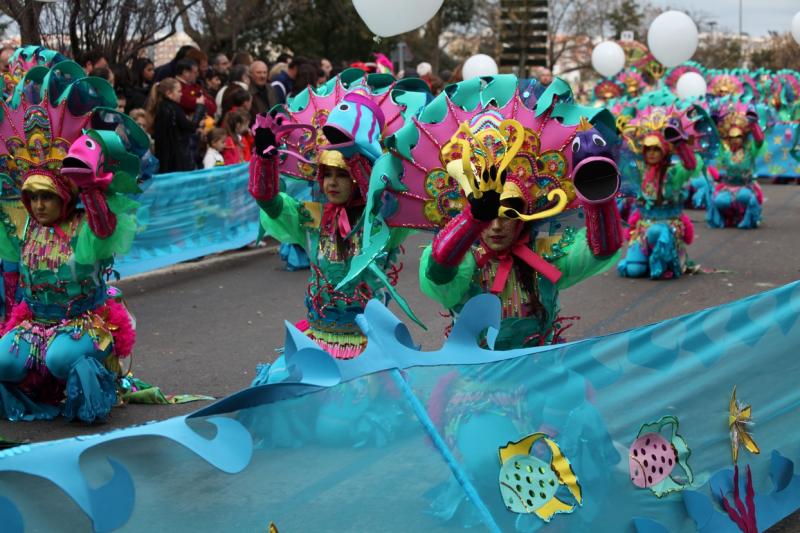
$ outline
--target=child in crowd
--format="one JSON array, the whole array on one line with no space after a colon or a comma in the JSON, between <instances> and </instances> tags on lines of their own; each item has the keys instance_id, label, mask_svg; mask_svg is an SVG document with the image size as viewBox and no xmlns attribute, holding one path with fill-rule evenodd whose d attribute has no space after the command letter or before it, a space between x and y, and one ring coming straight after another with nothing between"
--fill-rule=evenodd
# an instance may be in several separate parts
<instances>
[{"instance_id":1,"label":"child in crowd","mask_svg":"<svg viewBox=\"0 0 800 533\"><path fill-rule=\"evenodd\" d=\"M225 149L227 139L228 135L224 129L220 128L214 128L207 134L207 149L206 149L203 161L203 168L206 169L225 165L225 162L221 152Z\"/></svg>"},{"instance_id":2,"label":"child in crowd","mask_svg":"<svg viewBox=\"0 0 800 533\"><path fill-rule=\"evenodd\" d=\"M250 160L252 145L249 134L249 127L250 117L249 112L245 109L237 109L226 114L223 122L223 126L227 136L222 153L225 165L237 164Z\"/></svg>"},{"instance_id":3,"label":"child in crowd","mask_svg":"<svg viewBox=\"0 0 800 533\"><path fill-rule=\"evenodd\" d=\"M180 105L182 91L180 83L174 78L165 78L153 86L150 100L151 112L154 117L153 133L155 144L155 154L160 163L160 173L195 170L195 163L192 151L192 137L197 131L201 121L205 116L205 109L202 96L197 98L197 106L192 117L188 119Z\"/></svg>"},{"instance_id":4,"label":"child in crowd","mask_svg":"<svg viewBox=\"0 0 800 533\"><path fill-rule=\"evenodd\" d=\"M139 108L130 109L129 115L142 129L147 135L150 140L150 149L152 153L154 150L154 145L151 133L152 129L152 118L145 109Z\"/></svg>"}]
</instances>

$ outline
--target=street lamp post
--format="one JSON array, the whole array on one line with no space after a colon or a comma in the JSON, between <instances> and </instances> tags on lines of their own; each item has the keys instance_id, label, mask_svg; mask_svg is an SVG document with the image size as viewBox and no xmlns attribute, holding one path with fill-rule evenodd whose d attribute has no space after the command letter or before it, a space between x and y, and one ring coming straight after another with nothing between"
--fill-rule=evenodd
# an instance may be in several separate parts
<instances>
[{"instance_id":1,"label":"street lamp post","mask_svg":"<svg viewBox=\"0 0 800 533\"><path fill-rule=\"evenodd\" d=\"M739 37L741 41L742 35L742 0L739 0Z\"/></svg>"}]
</instances>

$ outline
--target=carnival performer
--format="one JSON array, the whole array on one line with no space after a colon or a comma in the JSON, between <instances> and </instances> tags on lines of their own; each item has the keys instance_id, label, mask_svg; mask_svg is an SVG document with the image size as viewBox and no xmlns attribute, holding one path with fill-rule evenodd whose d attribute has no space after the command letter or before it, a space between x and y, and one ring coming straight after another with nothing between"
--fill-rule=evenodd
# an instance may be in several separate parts
<instances>
[{"instance_id":1,"label":"carnival performer","mask_svg":"<svg viewBox=\"0 0 800 533\"><path fill-rule=\"evenodd\" d=\"M3 73L3 100L14 104L13 98L17 101L22 97L21 90L16 90L21 79L35 66L49 68L65 59L60 53L43 47L30 45L18 48L9 59L8 70ZM5 179L2 184L2 194L0 194L0 210L2 214L3 229L8 232L22 231L27 214L21 200L21 192L18 184ZM3 287L2 316L7 317L10 312L16 298L19 281L19 266L16 262L8 261L2 261L2 279Z\"/></svg>"},{"instance_id":2,"label":"carnival performer","mask_svg":"<svg viewBox=\"0 0 800 533\"><path fill-rule=\"evenodd\" d=\"M675 279L685 272L687 263L686 247L694 240L694 228L691 221L682 211L686 193L685 184L696 173L697 165L693 144L698 135L694 128L694 123L687 114L672 107L649 107L629 122L624 133L627 144L626 148L637 155L638 171L634 178L638 183L638 192L634 210L628 220L629 230L627 255L618 265L619 275L627 277L649 277L653 279ZM677 155L679 161L673 162L672 153Z\"/></svg>"},{"instance_id":3,"label":"carnival performer","mask_svg":"<svg viewBox=\"0 0 800 533\"><path fill-rule=\"evenodd\" d=\"M558 291L612 265L623 238L615 198L620 179L607 140L586 118L597 120L613 136L614 118L608 111L597 109L580 113L583 108L570 104L571 92L567 83L555 78L539 99L520 92L516 76L502 75L480 80L474 79L455 84L427 106L418 120L408 123L384 142L393 149L376 162L369 198L367 226L439 231L433 243L423 253L419 274L422 291L451 311L454 317L470 297L486 291L502 297L504 323L495 345L499 348L518 347L556 342L565 324L559 317ZM585 207L587 230L579 229L576 215L579 206ZM380 250L373 241L370 255L380 258ZM562 115L558 121L552 115L557 106Z\"/></svg>"},{"instance_id":4,"label":"carnival performer","mask_svg":"<svg viewBox=\"0 0 800 533\"><path fill-rule=\"evenodd\" d=\"M446 167L450 175L461 183L471 183L467 207L441 230L423 253L420 265L420 284L423 292L449 310L454 317L469 298L481 293L497 294L501 299L502 323L494 348L505 349L561 342L560 332L567 327L560 314L559 291L607 269L617 260L616 254L622 243L620 220L614 197L618 186L618 175L610 148L602 136L585 121L572 142L575 190L586 217L587 227L579 230L568 228L558 237L537 237L533 221L552 213L537 211L537 202L530 185L535 177L521 172L509 173L502 165L484 167L480 179L473 175L465 179L464 172L470 174L471 169L457 160ZM513 147L509 147L507 163L514 155ZM484 128L482 137L485 147L487 135Z\"/></svg>"},{"instance_id":5,"label":"carnival performer","mask_svg":"<svg viewBox=\"0 0 800 533\"><path fill-rule=\"evenodd\" d=\"M364 208L363 195L342 154L334 150L321 152L318 163L319 181L327 201L321 208L301 202L284 193L279 192L279 174L276 168L275 155L260 155L251 161L250 191L263 211L261 222L267 233L281 242L303 245L312 262L306 299L308 311L306 333L324 349L339 359L349 359L358 356L365 346L366 340L355 322L356 315L361 313L368 300L381 294L367 279L339 290L334 289L347 272L350 259L359 252L360 238L357 227ZM275 145L266 127L256 127L256 155ZM387 260L387 268L391 268L392 260Z\"/></svg>"},{"instance_id":6,"label":"carnival performer","mask_svg":"<svg viewBox=\"0 0 800 533\"><path fill-rule=\"evenodd\" d=\"M758 115L754 109L739 103L729 103L720 110L717 123L720 134L723 140L716 168L709 169L716 182L706 217L708 223L712 228L735 227L742 229L756 229L761 221L763 194L754 176L757 158L765 147L763 131L758 122Z\"/></svg>"},{"instance_id":7,"label":"carnival performer","mask_svg":"<svg viewBox=\"0 0 800 533\"><path fill-rule=\"evenodd\" d=\"M24 99L14 108L3 105L2 140L4 178L19 185L27 215L19 232L0 231L0 254L4 261L19 262L21 301L14 305L0 337L0 408L4 417L11 420L51 419L59 414L86 422L105 421L116 402L116 371L119 359L130 355L135 338L132 319L123 304L117 300L118 291L106 285L115 254L127 252L135 233L135 203L125 195L138 190L136 181L140 171L140 159L115 129L120 125L139 130L133 121L116 117L114 92L103 79L83 77L79 65L65 61L52 68L53 75L72 77L73 82L57 94L50 93L37 104ZM58 90L58 84L42 84Z\"/></svg>"},{"instance_id":8,"label":"carnival performer","mask_svg":"<svg viewBox=\"0 0 800 533\"><path fill-rule=\"evenodd\" d=\"M372 163L381 151L378 139L386 130L388 117L395 114L395 130L402 122L402 113L415 105L403 107L387 98L395 79L385 75L364 76L362 71L350 70L340 75L345 78L362 77L345 93L340 77L331 81L332 93L321 99L309 91L309 98L315 99L315 105L307 108L318 112L312 120L319 120L319 109L327 106L329 113L323 114L324 122L289 122L297 116L279 113L276 119L267 115L258 115L254 128L256 147L250 166L249 191L262 208L261 223L266 233L283 243L302 245L310 258L311 270L306 297L307 317L299 326L327 352L339 359L350 359L360 355L367 341L355 320L372 297L386 301L399 271L395 262L398 245L409 232L399 229L393 231L390 251L380 261L380 271L370 271L340 286L349 270L351 259L361 251L364 207ZM301 162L288 175L314 172L315 180L325 202L303 202L279 191L281 169L288 169L287 159ZM374 77L389 83L389 91L372 99L373 89L369 84ZM325 149L322 140L334 143L340 149ZM287 154L289 146L297 146L297 151ZM385 111L376 103L378 99L386 107ZM426 93L421 95L421 104L426 102ZM280 139L287 133L287 145ZM302 136L300 144L292 141Z\"/></svg>"}]
</instances>

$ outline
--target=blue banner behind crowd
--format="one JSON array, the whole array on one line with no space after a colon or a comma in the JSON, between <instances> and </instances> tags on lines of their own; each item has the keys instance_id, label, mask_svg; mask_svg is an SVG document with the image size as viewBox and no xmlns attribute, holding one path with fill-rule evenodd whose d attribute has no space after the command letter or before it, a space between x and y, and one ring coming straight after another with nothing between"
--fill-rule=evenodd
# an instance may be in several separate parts
<instances>
[{"instance_id":1,"label":"blue banner behind crowd","mask_svg":"<svg viewBox=\"0 0 800 533\"><path fill-rule=\"evenodd\" d=\"M470 300L441 350L419 352L405 326L376 300L369 304L360 322L369 339L365 353L351 361L335 361L295 328L288 326L285 356L274 365L285 381L246 389L193 414L100 435L12 448L0 453L0 521L3 531L162 531L267 531L270 521L281 531L464 531L465 525L492 531L606 531L735 533L739 530L720 504L727 497L734 515L762 531L800 507L800 473L793 464L799 460L800 389L796 386L800 366L800 281L736 302L627 331L556 346L501 352L478 347L479 332L499 325L500 307L498 299L486 294ZM734 490L732 435L739 439L740 491ZM745 432L751 434L761 451L756 455L742 447ZM536 445L506 446L530 435L541 437ZM752 467L752 493L744 470ZM733 387L741 404L730 403Z\"/></svg>"},{"instance_id":2,"label":"blue banner behind crowd","mask_svg":"<svg viewBox=\"0 0 800 533\"><path fill-rule=\"evenodd\" d=\"M163 174L154 176L139 199L141 206L137 215L140 228L129 254L117 259L114 267L124 276L145 272L206 255L238 248L254 241L258 231L258 207L249 194L247 186L248 174L247 163L204 170Z\"/></svg>"},{"instance_id":3,"label":"blue banner behind crowd","mask_svg":"<svg viewBox=\"0 0 800 533\"><path fill-rule=\"evenodd\" d=\"M794 144L798 125L797 123L778 122L765 132L765 141L767 145L762 156L758 159L755 173L756 177L772 178L776 177L793 178L800 178L800 162L791 155L790 151Z\"/></svg>"}]
</instances>

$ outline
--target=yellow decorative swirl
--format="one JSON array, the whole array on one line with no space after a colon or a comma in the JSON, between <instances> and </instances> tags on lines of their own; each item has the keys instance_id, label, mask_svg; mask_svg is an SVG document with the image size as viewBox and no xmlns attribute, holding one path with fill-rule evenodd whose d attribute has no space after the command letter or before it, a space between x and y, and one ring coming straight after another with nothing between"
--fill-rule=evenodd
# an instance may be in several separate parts
<instances>
[{"instance_id":1,"label":"yellow decorative swirl","mask_svg":"<svg viewBox=\"0 0 800 533\"><path fill-rule=\"evenodd\" d=\"M526 222L543 219L554 216L564 211L568 202L568 197L566 192L561 187L550 191L547 195L547 199L552 202L554 199L558 198L557 204L550 208L530 215L522 214L512 208L504 207L500 207L500 215L509 218L517 218Z\"/></svg>"}]
</instances>

